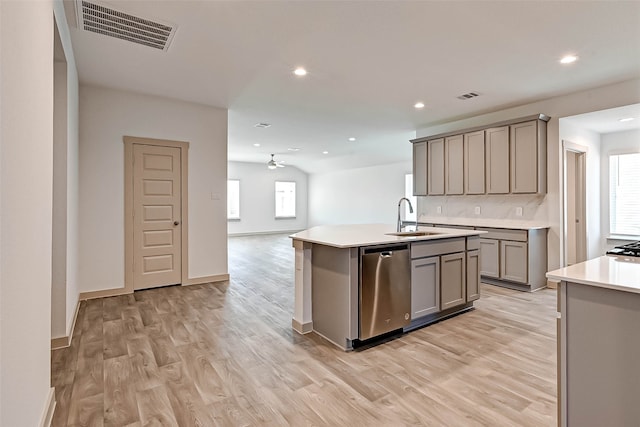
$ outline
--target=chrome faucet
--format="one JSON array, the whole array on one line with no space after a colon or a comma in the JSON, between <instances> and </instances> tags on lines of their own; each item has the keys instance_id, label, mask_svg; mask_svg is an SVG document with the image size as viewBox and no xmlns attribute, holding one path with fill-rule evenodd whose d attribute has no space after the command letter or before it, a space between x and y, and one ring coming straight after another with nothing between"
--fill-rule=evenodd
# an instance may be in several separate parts
<instances>
[{"instance_id":1,"label":"chrome faucet","mask_svg":"<svg viewBox=\"0 0 640 427\"><path fill-rule=\"evenodd\" d=\"M409 206L409 212L413 214L413 208L411 202L408 198L404 197L399 200L398 204L397 225L397 232L401 232L402 224L401 219L400 208L403 200L407 202ZM417 219L416 221L416 230L417 228Z\"/></svg>"}]
</instances>

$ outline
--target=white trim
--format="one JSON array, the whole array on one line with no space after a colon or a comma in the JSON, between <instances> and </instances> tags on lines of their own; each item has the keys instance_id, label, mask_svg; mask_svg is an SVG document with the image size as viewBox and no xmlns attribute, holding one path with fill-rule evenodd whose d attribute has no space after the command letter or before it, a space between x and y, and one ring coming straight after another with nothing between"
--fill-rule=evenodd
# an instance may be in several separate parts
<instances>
[{"instance_id":1,"label":"white trim","mask_svg":"<svg viewBox=\"0 0 640 427\"><path fill-rule=\"evenodd\" d=\"M53 350L68 347L70 346L75 328L81 300L78 299L72 321L71 322L67 331L67 336L52 338L51 341L51 350Z\"/></svg>"},{"instance_id":2,"label":"white trim","mask_svg":"<svg viewBox=\"0 0 640 427\"><path fill-rule=\"evenodd\" d=\"M48 394L46 404L40 420L39 427L50 427L52 422L56 406L55 393L55 388L51 387Z\"/></svg>"},{"instance_id":3,"label":"white trim","mask_svg":"<svg viewBox=\"0 0 640 427\"><path fill-rule=\"evenodd\" d=\"M183 286L188 286L202 284L220 282L229 281L230 277L229 274L223 274L199 277L195 278L189 278L186 282L181 285Z\"/></svg>"},{"instance_id":4,"label":"white trim","mask_svg":"<svg viewBox=\"0 0 640 427\"><path fill-rule=\"evenodd\" d=\"M584 189L583 209L584 217L585 239L584 243L585 247L585 258L588 259L589 238L588 235L588 219L587 210L589 193L586 188L587 164L587 159L589 147L574 143L566 140L562 140L562 151L560 172L561 178L561 220L560 227L561 243L560 248L561 262L561 266L567 265L567 182L567 151L584 154L583 161L583 174L582 178Z\"/></svg>"}]
</instances>

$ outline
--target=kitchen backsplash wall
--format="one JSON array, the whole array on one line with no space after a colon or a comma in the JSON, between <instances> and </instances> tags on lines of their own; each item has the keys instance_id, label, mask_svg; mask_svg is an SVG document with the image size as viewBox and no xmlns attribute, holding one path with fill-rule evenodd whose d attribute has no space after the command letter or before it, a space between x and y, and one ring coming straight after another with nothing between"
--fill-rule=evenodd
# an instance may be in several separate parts
<instances>
[{"instance_id":1,"label":"kitchen backsplash wall","mask_svg":"<svg viewBox=\"0 0 640 427\"><path fill-rule=\"evenodd\" d=\"M419 216L432 217L463 218L479 218L525 220L542 220L547 221L548 215L548 204L544 195L480 195L474 196L467 195L463 196L434 196L418 197L418 210ZM522 215L518 216L518 208L522 208ZM480 210L480 214L475 213L478 206ZM437 212L440 206L441 213Z\"/></svg>"}]
</instances>

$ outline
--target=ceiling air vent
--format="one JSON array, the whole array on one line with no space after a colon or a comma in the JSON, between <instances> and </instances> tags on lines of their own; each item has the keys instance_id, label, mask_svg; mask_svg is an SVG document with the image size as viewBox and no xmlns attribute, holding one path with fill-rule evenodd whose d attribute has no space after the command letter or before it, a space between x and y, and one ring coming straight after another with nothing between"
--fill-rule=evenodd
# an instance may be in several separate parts
<instances>
[{"instance_id":1,"label":"ceiling air vent","mask_svg":"<svg viewBox=\"0 0 640 427\"><path fill-rule=\"evenodd\" d=\"M479 94L474 92L470 92L465 94L464 94L457 97L458 99L465 100L474 98L479 96Z\"/></svg>"},{"instance_id":2,"label":"ceiling air vent","mask_svg":"<svg viewBox=\"0 0 640 427\"><path fill-rule=\"evenodd\" d=\"M79 29L81 29L143 45L165 51L167 50L176 30L174 25L146 19L94 3L81 0L76 0L76 9Z\"/></svg>"}]
</instances>

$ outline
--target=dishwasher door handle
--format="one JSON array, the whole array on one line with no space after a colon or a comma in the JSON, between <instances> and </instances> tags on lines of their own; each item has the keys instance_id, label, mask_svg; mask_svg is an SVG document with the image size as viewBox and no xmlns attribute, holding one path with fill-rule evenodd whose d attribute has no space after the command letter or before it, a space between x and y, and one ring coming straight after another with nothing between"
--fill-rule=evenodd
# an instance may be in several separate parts
<instances>
[{"instance_id":1,"label":"dishwasher door handle","mask_svg":"<svg viewBox=\"0 0 640 427\"><path fill-rule=\"evenodd\" d=\"M388 258L392 257L393 253L392 251L389 251L385 252L381 252L380 255L381 258Z\"/></svg>"}]
</instances>

